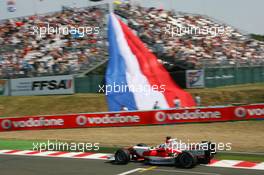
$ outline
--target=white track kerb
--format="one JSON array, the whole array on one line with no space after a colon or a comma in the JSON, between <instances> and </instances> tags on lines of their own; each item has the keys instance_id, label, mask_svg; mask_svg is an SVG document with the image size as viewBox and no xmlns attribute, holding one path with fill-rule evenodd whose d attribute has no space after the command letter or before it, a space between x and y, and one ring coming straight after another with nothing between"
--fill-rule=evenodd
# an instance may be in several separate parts
<instances>
[{"instance_id":1,"label":"white track kerb","mask_svg":"<svg viewBox=\"0 0 264 175\"><path fill-rule=\"evenodd\" d=\"M113 154L105 153L101 153L81 152L71 152L51 151L41 151L43 152L37 151L27 150L23 151L19 150L0 150L0 155L11 155L26 156L30 156L51 157L67 158L88 159L109 160L113 160ZM205 166L214 167L237 168L260 170L264 170L264 162L258 162L260 163L253 162L234 160L212 160L210 164L209 164Z\"/></svg>"}]
</instances>

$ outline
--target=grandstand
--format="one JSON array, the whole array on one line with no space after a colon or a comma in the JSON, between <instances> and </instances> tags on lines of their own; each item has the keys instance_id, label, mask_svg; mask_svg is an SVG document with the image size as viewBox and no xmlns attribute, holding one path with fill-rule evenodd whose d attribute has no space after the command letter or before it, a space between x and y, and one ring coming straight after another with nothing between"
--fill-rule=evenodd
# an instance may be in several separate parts
<instances>
[{"instance_id":1,"label":"grandstand","mask_svg":"<svg viewBox=\"0 0 264 175\"><path fill-rule=\"evenodd\" d=\"M25 77L30 77L50 75L71 74L80 74L93 67L105 62L108 54L106 44L107 41L105 32L106 24L106 15L108 10L106 5L91 7L77 9L64 7L62 11L58 12L34 16L30 16L5 20L0 23L0 42L1 46L0 51L0 60L1 64L0 71L0 77L4 78ZM68 32L68 35L62 35L54 33L46 33L41 36L34 34L33 27L55 27L73 27L77 28L82 26L95 27L99 27L99 34L92 33L83 37L77 37Z\"/></svg>"},{"instance_id":2,"label":"grandstand","mask_svg":"<svg viewBox=\"0 0 264 175\"><path fill-rule=\"evenodd\" d=\"M178 68L189 69L218 66L223 65L230 66L234 65L238 66L247 65L245 66L254 65L263 65L264 55L264 43L262 42L251 39L248 35L240 32L227 24L222 24L206 16L183 13L179 13L172 11L166 11L161 9L137 7L137 6L124 5L117 9L116 8L116 13L125 18L131 28L137 31L138 34L143 41L148 44L149 48L162 60L164 64L173 65L173 69L177 65ZM166 36L164 30L161 29L164 28L169 24L175 27L195 27L199 28L208 27L218 27L223 26L228 33L214 36L198 34L194 35L179 35L176 37Z\"/></svg>"},{"instance_id":3,"label":"grandstand","mask_svg":"<svg viewBox=\"0 0 264 175\"><path fill-rule=\"evenodd\" d=\"M23 17L19 18L4 20L0 23L0 77L4 78L25 77L31 77L49 75L67 74L84 75L106 63L108 58L106 28L106 14L108 14L108 5L99 5L101 6L82 8L64 8L61 12ZM222 66L229 67L254 66L264 66L264 43L250 38L248 34L241 32L226 24L221 23L206 16L168 11L162 9L152 8L146 8L138 6L132 6L128 4L120 4L115 7L115 13L121 17L137 34L156 55L169 71L185 70L190 69L199 69ZM100 35L91 35L81 38L76 38L70 35L45 35L43 40L31 34L33 26L45 26L47 22L54 26L100 26ZM229 33L215 36L201 35L180 35L176 37L170 37L164 34L163 28L168 24L178 27L216 27L223 26Z\"/></svg>"}]
</instances>

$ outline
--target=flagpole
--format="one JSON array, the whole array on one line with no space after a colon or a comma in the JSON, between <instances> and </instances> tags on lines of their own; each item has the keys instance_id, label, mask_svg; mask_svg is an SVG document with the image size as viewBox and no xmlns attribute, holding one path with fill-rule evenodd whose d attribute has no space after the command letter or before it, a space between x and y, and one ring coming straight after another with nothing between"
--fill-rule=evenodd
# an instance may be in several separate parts
<instances>
[{"instance_id":1,"label":"flagpole","mask_svg":"<svg viewBox=\"0 0 264 175\"><path fill-rule=\"evenodd\" d=\"M113 7L113 0L108 0L109 8L109 13L113 13L114 12Z\"/></svg>"}]
</instances>

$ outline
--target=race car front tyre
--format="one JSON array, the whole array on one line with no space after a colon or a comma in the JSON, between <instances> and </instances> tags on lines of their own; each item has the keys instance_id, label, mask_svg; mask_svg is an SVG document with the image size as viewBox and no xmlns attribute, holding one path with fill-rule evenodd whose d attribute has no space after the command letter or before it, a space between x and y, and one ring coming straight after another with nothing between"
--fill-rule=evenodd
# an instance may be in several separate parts
<instances>
[{"instance_id":1,"label":"race car front tyre","mask_svg":"<svg viewBox=\"0 0 264 175\"><path fill-rule=\"evenodd\" d=\"M177 157L175 162L176 164L176 166L178 166L182 168L187 168L185 169L191 168L197 165L197 157L192 154L192 153L185 151L183 152Z\"/></svg>"},{"instance_id":2,"label":"race car front tyre","mask_svg":"<svg viewBox=\"0 0 264 175\"><path fill-rule=\"evenodd\" d=\"M130 152L128 150L124 149L120 149L116 151L115 156L115 162L119 164L127 164L130 160Z\"/></svg>"}]
</instances>

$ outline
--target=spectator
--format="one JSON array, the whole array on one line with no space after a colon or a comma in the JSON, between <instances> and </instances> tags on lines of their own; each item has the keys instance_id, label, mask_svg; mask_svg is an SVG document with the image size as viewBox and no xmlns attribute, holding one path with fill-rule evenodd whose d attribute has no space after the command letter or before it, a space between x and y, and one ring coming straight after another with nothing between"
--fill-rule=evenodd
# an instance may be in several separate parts
<instances>
[{"instance_id":1,"label":"spectator","mask_svg":"<svg viewBox=\"0 0 264 175\"><path fill-rule=\"evenodd\" d=\"M182 108L181 107L181 100L177 97L175 97L174 101L173 101L176 109Z\"/></svg>"},{"instance_id":2,"label":"spectator","mask_svg":"<svg viewBox=\"0 0 264 175\"><path fill-rule=\"evenodd\" d=\"M159 102L157 101L155 101L153 108L154 109L160 109Z\"/></svg>"},{"instance_id":3,"label":"spectator","mask_svg":"<svg viewBox=\"0 0 264 175\"><path fill-rule=\"evenodd\" d=\"M126 106L122 105L121 107L121 111L128 111L128 108Z\"/></svg>"},{"instance_id":4,"label":"spectator","mask_svg":"<svg viewBox=\"0 0 264 175\"><path fill-rule=\"evenodd\" d=\"M199 106L197 107L201 106L201 97L197 94L196 93L194 98L195 100L196 106Z\"/></svg>"}]
</instances>

